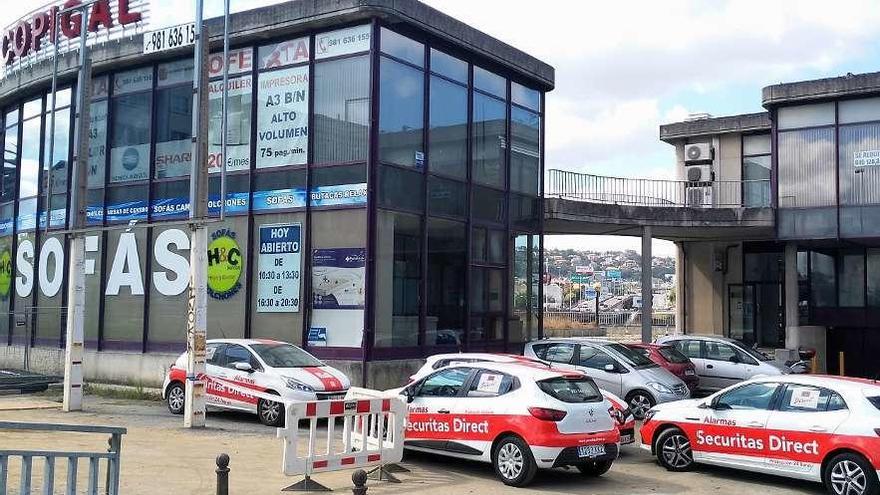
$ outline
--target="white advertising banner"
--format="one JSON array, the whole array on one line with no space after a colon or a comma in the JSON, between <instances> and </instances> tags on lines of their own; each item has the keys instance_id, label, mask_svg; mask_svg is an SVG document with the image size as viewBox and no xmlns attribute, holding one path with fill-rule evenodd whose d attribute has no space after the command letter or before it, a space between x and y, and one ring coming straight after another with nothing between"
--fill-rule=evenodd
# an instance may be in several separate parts
<instances>
[{"instance_id":1,"label":"white advertising banner","mask_svg":"<svg viewBox=\"0 0 880 495\"><path fill-rule=\"evenodd\" d=\"M250 168L251 97L252 89L252 83L251 76L229 79L228 85L227 154L226 165L228 171L245 170ZM209 133L208 165L210 173L219 173L222 167L221 148L221 127L222 109L221 105L223 85L221 80L209 82L209 112L210 116Z\"/></svg>"},{"instance_id":2,"label":"white advertising banner","mask_svg":"<svg viewBox=\"0 0 880 495\"><path fill-rule=\"evenodd\" d=\"M111 152L110 183L147 179L149 172L149 163L150 143L112 148Z\"/></svg>"},{"instance_id":3,"label":"white advertising banner","mask_svg":"<svg viewBox=\"0 0 880 495\"><path fill-rule=\"evenodd\" d=\"M277 68L300 63L304 63L309 61L309 37L304 37L260 47L258 52L259 54L259 70Z\"/></svg>"},{"instance_id":4,"label":"white advertising banner","mask_svg":"<svg viewBox=\"0 0 880 495\"><path fill-rule=\"evenodd\" d=\"M307 160L308 138L308 118L309 90L308 65L259 74L257 144L257 168L263 168L305 164Z\"/></svg>"},{"instance_id":5,"label":"white advertising banner","mask_svg":"<svg viewBox=\"0 0 880 495\"><path fill-rule=\"evenodd\" d=\"M880 165L880 150L865 150L861 151L857 151L853 153L853 167L858 168L869 166L875 166Z\"/></svg>"},{"instance_id":6,"label":"white advertising banner","mask_svg":"<svg viewBox=\"0 0 880 495\"><path fill-rule=\"evenodd\" d=\"M88 187L92 188L103 187L105 180L105 175L107 128L107 118L108 104L107 99L91 103L90 112L90 127L89 154Z\"/></svg>"},{"instance_id":7,"label":"white advertising banner","mask_svg":"<svg viewBox=\"0 0 880 495\"><path fill-rule=\"evenodd\" d=\"M321 59L367 51L370 49L371 25L367 25L359 26L317 34L315 38L315 59Z\"/></svg>"},{"instance_id":8,"label":"white advertising banner","mask_svg":"<svg viewBox=\"0 0 880 495\"><path fill-rule=\"evenodd\" d=\"M257 311L267 313L298 313L300 306L302 229L300 223L290 224L260 225L260 244L258 266Z\"/></svg>"}]
</instances>

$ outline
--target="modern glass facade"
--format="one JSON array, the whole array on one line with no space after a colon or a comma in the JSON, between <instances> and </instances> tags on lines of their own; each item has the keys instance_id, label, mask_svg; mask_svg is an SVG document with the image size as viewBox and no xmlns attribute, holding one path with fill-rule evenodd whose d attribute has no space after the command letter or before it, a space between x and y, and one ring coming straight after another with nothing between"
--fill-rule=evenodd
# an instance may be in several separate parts
<instances>
[{"instance_id":1,"label":"modern glass facade","mask_svg":"<svg viewBox=\"0 0 880 495\"><path fill-rule=\"evenodd\" d=\"M209 196L208 337L274 338L302 344L322 357L353 360L412 358L444 350L512 350L540 333L543 94L534 83L417 30L374 20L325 30L287 35L250 45L234 45L226 61L219 52L209 56ZM86 345L92 349L169 353L183 349L190 246L188 229L193 60L184 57L96 73L90 102L87 222L95 228L86 240ZM24 344L61 347L64 339L69 172L73 152L71 88L63 88L55 104L55 134L50 136L51 94L31 94L0 109L4 164L0 193L0 345ZM227 156L221 156L221 101L223 68L228 69ZM221 199L219 170L226 162L226 197ZM225 203L226 217L219 221L219 209Z\"/></svg>"}]
</instances>

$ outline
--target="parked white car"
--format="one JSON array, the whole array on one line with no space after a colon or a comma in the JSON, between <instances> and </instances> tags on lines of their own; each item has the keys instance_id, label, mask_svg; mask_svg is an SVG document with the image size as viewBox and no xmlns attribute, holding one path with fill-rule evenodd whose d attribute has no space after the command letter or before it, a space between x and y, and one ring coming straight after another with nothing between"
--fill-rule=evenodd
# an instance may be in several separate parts
<instances>
[{"instance_id":1,"label":"parked white car","mask_svg":"<svg viewBox=\"0 0 880 495\"><path fill-rule=\"evenodd\" d=\"M657 339L658 344L672 345L689 358L696 365L696 372L700 380L699 389L705 391L716 391L754 377L767 376L777 376L790 373L790 369L784 364L734 339L718 337L693 335L669 336Z\"/></svg>"},{"instance_id":2,"label":"parked white car","mask_svg":"<svg viewBox=\"0 0 880 495\"><path fill-rule=\"evenodd\" d=\"M206 404L212 408L238 410L256 413L263 424L274 426L282 426L284 422L284 404L252 395L249 391L278 396L285 401L298 401L343 399L350 386L350 380L340 371L325 364L307 352L292 344L269 340L237 339L207 340L206 351ZM185 402L186 358L185 352L173 364L166 375L162 390L169 409L174 414L183 414Z\"/></svg>"},{"instance_id":3,"label":"parked white car","mask_svg":"<svg viewBox=\"0 0 880 495\"><path fill-rule=\"evenodd\" d=\"M585 475L598 476L607 472L618 455L620 435L610 411L612 406L602 395L593 380L583 374L536 366L526 366L516 363L473 362L442 367L401 388L386 393L404 396L408 402L408 415L404 445L406 449L429 452L492 464L498 477L507 485L524 486L531 482L539 468L575 466Z\"/></svg>"},{"instance_id":4,"label":"parked white car","mask_svg":"<svg viewBox=\"0 0 880 495\"><path fill-rule=\"evenodd\" d=\"M583 338L552 338L527 343L524 350L525 356L539 358L563 369L570 369L582 372L594 379L599 387L623 398L634 416L638 419L642 419L647 411L655 404L690 398L690 392L686 384L680 379L648 358L642 353L610 340Z\"/></svg>"},{"instance_id":5,"label":"parked white car","mask_svg":"<svg viewBox=\"0 0 880 495\"><path fill-rule=\"evenodd\" d=\"M825 483L829 494L836 495L877 495L880 491L880 385L877 381L815 375L782 375L753 379L723 390L707 398L659 405L650 410L641 429L642 447L656 455L659 463L670 471L689 471L697 462Z\"/></svg>"},{"instance_id":6,"label":"parked white car","mask_svg":"<svg viewBox=\"0 0 880 495\"><path fill-rule=\"evenodd\" d=\"M447 353L438 354L428 357L425 364L416 373L410 377L410 381L416 381L441 368L448 366L483 362L506 363L519 364L529 366L551 367L552 364L538 359L520 355L497 353ZM611 405L614 411L612 415L617 422L617 427L620 433L620 445L626 445L635 443L635 419L631 411L622 399L604 389L599 389L603 396Z\"/></svg>"}]
</instances>

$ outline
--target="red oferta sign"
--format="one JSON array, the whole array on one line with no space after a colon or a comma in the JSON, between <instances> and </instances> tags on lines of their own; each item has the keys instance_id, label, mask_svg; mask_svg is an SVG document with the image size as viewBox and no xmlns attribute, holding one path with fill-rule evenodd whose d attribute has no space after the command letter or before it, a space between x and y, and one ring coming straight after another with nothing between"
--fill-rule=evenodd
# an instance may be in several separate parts
<instances>
[{"instance_id":1,"label":"red oferta sign","mask_svg":"<svg viewBox=\"0 0 880 495\"><path fill-rule=\"evenodd\" d=\"M58 12L81 4L81 0L67 0L62 2L56 2L36 10L17 21L3 31L0 43L0 54L7 72L24 64L30 64L51 55L51 48L54 41L53 32L53 23L58 17L59 54L68 51L71 45L71 41L79 38L81 34L81 13L66 13L58 16ZM99 0L89 8L87 29L89 33L102 34L101 41L119 37L123 33L137 34L145 23L147 10L147 0Z\"/></svg>"}]
</instances>

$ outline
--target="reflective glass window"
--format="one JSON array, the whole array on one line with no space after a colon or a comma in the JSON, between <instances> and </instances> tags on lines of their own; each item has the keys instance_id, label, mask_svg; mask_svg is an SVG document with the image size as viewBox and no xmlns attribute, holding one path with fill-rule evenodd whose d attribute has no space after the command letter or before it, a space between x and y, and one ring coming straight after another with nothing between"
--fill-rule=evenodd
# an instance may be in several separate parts
<instances>
[{"instance_id":1,"label":"reflective glass window","mask_svg":"<svg viewBox=\"0 0 880 495\"><path fill-rule=\"evenodd\" d=\"M147 92L114 97L112 104L112 120L110 162L110 178L109 182L113 183L147 179L149 170L152 94Z\"/></svg>"},{"instance_id":2,"label":"reflective glass window","mask_svg":"<svg viewBox=\"0 0 880 495\"><path fill-rule=\"evenodd\" d=\"M511 98L512 102L530 109L536 112L540 112L541 108L541 93L538 91L512 81L511 86Z\"/></svg>"},{"instance_id":3,"label":"reflective glass window","mask_svg":"<svg viewBox=\"0 0 880 495\"><path fill-rule=\"evenodd\" d=\"M468 93L466 87L455 84L433 75L430 82L429 143L429 152L428 157L430 164L429 168L431 172L462 178L466 178L467 154L467 98Z\"/></svg>"},{"instance_id":4,"label":"reflective glass window","mask_svg":"<svg viewBox=\"0 0 880 495\"><path fill-rule=\"evenodd\" d=\"M428 241L427 246L427 308L425 344L429 346L457 346L463 343L465 323L465 289L467 244L465 223L429 218L427 222Z\"/></svg>"},{"instance_id":5,"label":"reflective glass window","mask_svg":"<svg viewBox=\"0 0 880 495\"><path fill-rule=\"evenodd\" d=\"M420 169L424 168L424 151L423 138L424 116L424 72L395 61L382 57L380 65L380 107L379 140L379 161Z\"/></svg>"},{"instance_id":6,"label":"reflective glass window","mask_svg":"<svg viewBox=\"0 0 880 495\"><path fill-rule=\"evenodd\" d=\"M462 217L466 215L467 199L467 190L465 184L457 181L443 179L436 177L428 176L428 213L432 215L438 215Z\"/></svg>"},{"instance_id":7,"label":"reflective glass window","mask_svg":"<svg viewBox=\"0 0 880 495\"><path fill-rule=\"evenodd\" d=\"M835 102L824 103L786 107L780 108L777 115L777 126L779 130L786 129L830 125L835 123Z\"/></svg>"},{"instance_id":8,"label":"reflective glass window","mask_svg":"<svg viewBox=\"0 0 880 495\"><path fill-rule=\"evenodd\" d=\"M381 52L388 54L422 68L424 64L424 48L423 44L383 27L381 30Z\"/></svg>"},{"instance_id":9,"label":"reflective glass window","mask_svg":"<svg viewBox=\"0 0 880 495\"><path fill-rule=\"evenodd\" d=\"M838 300L841 307L863 307L865 303L865 256L861 253L843 253L838 257L839 267Z\"/></svg>"},{"instance_id":10,"label":"reflective glass window","mask_svg":"<svg viewBox=\"0 0 880 495\"><path fill-rule=\"evenodd\" d=\"M335 163L367 160L368 132L370 109L370 64L368 56L350 58L318 63L314 69L314 142L315 146L314 159L315 163Z\"/></svg>"},{"instance_id":11,"label":"reflective glass window","mask_svg":"<svg viewBox=\"0 0 880 495\"><path fill-rule=\"evenodd\" d=\"M474 66L474 87L500 98L506 99L507 95L506 80L502 77L478 66Z\"/></svg>"},{"instance_id":12,"label":"reflective glass window","mask_svg":"<svg viewBox=\"0 0 880 495\"><path fill-rule=\"evenodd\" d=\"M505 200L504 192L493 189L478 186L474 186L472 200L472 214L475 219L485 221L497 223L502 223L506 221Z\"/></svg>"},{"instance_id":13,"label":"reflective glass window","mask_svg":"<svg viewBox=\"0 0 880 495\"><path fill-rule=\"evenodd\" d=\"M836 282L835 261L833 256L814 251L810 253L810 273L811 293L813 301L813 305L817 307L832 307L836 306Z\"/></svg>"},{"instance_id":14,"label":"reflective glass window","mask_svg":"<svg viewBox=\"0 0 880 495\"><path fill-rule=\"evenodd\" d=\"M390 166L381 166L379 170L379 204L383 206L419 211L424 210L424 196L423 191L424 175L418 172L398 168Z\"/></svg>"},{"instance_id":15,"label":"reflective glass window","mask_svg":"<svg viewBox=\"0 0 880 495\"><path fill-rule=\"evenodd\" d=\"M510 187L512 191L516 191L535 196L539 194L540 186L540 117L535 113L512 106L511 113L511 144Z\"/></svg>"},{"instance_id":16,"label":"reflective glass window","mask_svg":"<svg viewBox=\"0 0 880 495\"><path fill-rule=\"evenodd\" d=\"M473 130L472 134L473 142L473 181L479 183L503 188L505 184L505 153L507 145L506 140L506 106L503 102L491 97L477 93L473 93Z\"/></svg>"},{"instance_id":17,"label":"reflective glass window","mask_svg":"<svg viewBox=\"0 0 880 495\"><path fill-rule=\"evenodd\" d=\"M156 104L158 115L156 127L155 164L155 178L179 177L189 175L192 164L192 87L188 84L156 90Z\"/></svg>"},{"instance_id":18,"label":"reflective glass window","mask_svg":"<svg viewBox=\"0 0 880 495\"><path fill-rule=\"evenodd\" d=\"M421 271L421 220L418 216L381 210L378 215L377 236L377 293L384 296L375 298L376 310L376 330L375 345L381 347L414 346L418 344L419 326L419 310Z\"/></svg>"},{"instance_id":19,"label":"reflective glass window","mask_svg":"<svg viewBox=\"0 0 880 495\"><path fill-rule=\"evenodd\" d=\"M468 80L468 64L465 62L441 51L431 48L431 71L444 76L450 79L466 84Z\"/></svg>"}]
</instances>

